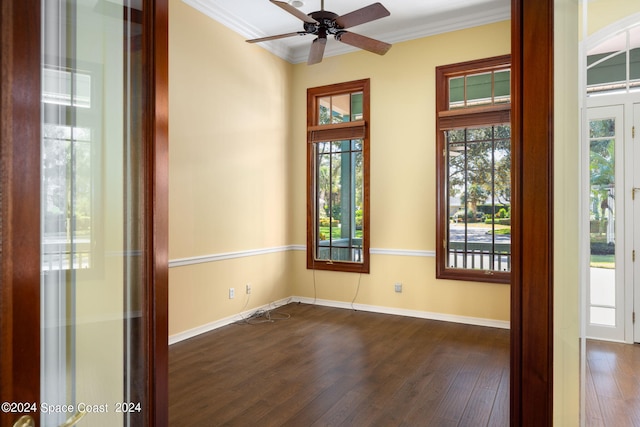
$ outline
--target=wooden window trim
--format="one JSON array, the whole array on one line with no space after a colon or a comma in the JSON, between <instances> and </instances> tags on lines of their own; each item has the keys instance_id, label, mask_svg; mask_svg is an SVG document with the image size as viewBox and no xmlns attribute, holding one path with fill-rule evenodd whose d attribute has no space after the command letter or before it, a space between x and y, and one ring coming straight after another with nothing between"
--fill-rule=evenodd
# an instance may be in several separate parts
<instances>
[{"instance_id":1,"label":"wooden window trim","mask_svg":"<svg viewBox=\"0 0 640 427\"><path fill-rule=\"evenodd\" d=\"M309 131L308 140L312 143L323 142L340 139L364 139L366 136L366 122L362 120L357 121L323 125L310 126L308 130Z\"/></svg>"},{"instance_id":2,"label":"wooden window trim","mask_svg":"<svg viewBox=\"0 0 640 427\"><path fill-rule=\"evenodd\" d=\"M511 63L511 54L436 67L436 183L437 187L436 206L436 278L455 280L509 284L511 279L511 272L462 268L446 268L447 252L444 243L447 237L446 229L448 224L446 187L446 168L441 160L446 148L444 131L456 128L473 127L510 122L511 116L511 103L464 108L449 110L449 91L448 78L497 70L504 68Z\"/></svg>"},{"instance_id":3,"label":"wooden window trim","mask_svg":"<svg viewBox=\"0 0 640 427\"><path fill-rule=\"evenodd\" d=\"M510 123L511 117L511 110L510 103L506 105L499 105L475 108L472 112L471 109L449 110L439 112L437 121L439 134L444 131L462 127L475 127L499 123Z\"/></svg>"},{"instance_id":4,"label":"wooden window trim","mask_svg":"<svg viewBox=\"0 0 640 427\"><path fill-rule=\"evenodd\" d=\"M369 136L370 104L370 79L352 81L307 89L307 269L360 273L368 274L370 266L370 196L370 145ZM314 156L313 143L337 137L341 137L352 138L348 135L362 135L363 145L362 151L364 168L363 175L363 220L362 263L319 260L315 260L315 225ZM316 121L318 115L317 98L354 92L363 91L363 120L334 124L318 125Z\"/></svg>"}]
</instances>

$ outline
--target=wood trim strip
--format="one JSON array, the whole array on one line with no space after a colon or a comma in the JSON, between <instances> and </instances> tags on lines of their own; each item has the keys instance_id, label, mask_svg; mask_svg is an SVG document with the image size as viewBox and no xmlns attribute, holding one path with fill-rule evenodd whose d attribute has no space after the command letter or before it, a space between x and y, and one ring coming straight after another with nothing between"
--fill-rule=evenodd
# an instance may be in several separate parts
<instances>
[{"instance_id":1,"label":"wood trim strip","mask_svg":"<svg viewBox=\"0 0 640 427\"><path fill-rule=\"evenodd\" d=\"M146 101L148 138L147 164L151 166L146 178L148 191L145 210L151 213L152 220L147 221L146 238L146 253L149 258L145 297L148 344L148 389L150 406L148 425L158 427L168 427L168 409L169 405L168 386L168 282L168 177L169 173L168 162L168 15L169 9L168 0L150 0L145 15L145 22L149 35L146 48L148 84Z\"/></svg>"},{"instance_id":2,"label":"wood trim strip","mask_svg":"<svg viewBox=\"0 0 640 427\"><path fill-rule=\"evenodd\" d=\"M0 195L1 216L0 228L0 402L40 402L40 228L33 225L40 223L40 162L40 68L41 2L37 0L17 1L2 1L0 5L0 54L2 66L0 70L0 160L1 164ZM11 426L21 414L0 411L0 425ZM30 414L39 425L39 411Z\"/></svg>"},{"instance_id":3,"label":"wood trim strip","mask_svg":"<svg viewBox=\"0 0 640 427\"><path fill-rule=\"evenodd\" d=\"M310 131L330 130L333 129L340 129L356 127L365 127L365 120L357 120L357 121L337 123L311 126L309 128Z\"/></svg>"},{"instance_id":4,"label":"wood trim strip","mask_svg":"<svg viewBox=\"0 0 640 427\"><path fill-rule=\"evenodd\" d=\"M356 139L364 139L366 134L366 126L363 124L356 124L358 125L336 127L325 129L310 129L310 134L308 138L310 143L322 142L337 141Z\"/></svg>"},{"instance_id":5,"label":"wood trim strip","mask_svg":"<svg viewBox=\"0 0 640 427\"><path fill-rule=\"evenodd\" d=\"M511 351L511 403L510 414L512 426L551 426L553 421L553 197L553 25L554 7L553 0L512 0L512 130L513 146L512 205L512 222Z\"/></svg>"},{"instance_id":6,"label":"wood trim strip","mask_svg":"<svg viewBox=\"0 0 640 427\"><path fill-rule=\"evenodd\" d=\"M438 123L438 132L459 128L474 127L497 124L503 124L510 123L511 119L510 107L505 108L495 109L475 112L470 114L464 111L453 111L440 113Z\"/></svg>"}]
</instances>

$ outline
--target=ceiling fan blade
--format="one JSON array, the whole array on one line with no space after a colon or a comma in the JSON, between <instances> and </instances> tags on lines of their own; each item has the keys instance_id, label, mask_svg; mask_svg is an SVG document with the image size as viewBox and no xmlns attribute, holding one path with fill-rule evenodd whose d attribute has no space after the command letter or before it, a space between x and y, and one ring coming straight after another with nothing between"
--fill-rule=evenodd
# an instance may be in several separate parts
<instances>
[{"instance_id":1,"label":"ceiling fan blade","mask_svg":"<svg viewBox=\"0 0 640 427\"><path fill-rule=\"evenodd\" d=\"M388 16L391 14L382 4L378 2L336 18L335 22L342 28L349 28Z\"/></svg>"},{"instance_id":2,"label":"ceiling fan blade","mask_svg":"<svg viewBox=\"0 0 640 427\"><path fill-rule=\"evenodd\" d=\"M359 34L343 31L335 35L335 38L339 41L380 55L384 55L391 47L391 44L370 38Z\"/></svg>"},{"instance_id":3,"label":"ceiling fan blade","mask_svg":"<svg viewBox=\"0 0 640 427\"><path fill-rule=\"evenodd\" d=\"M313 42L311 46L307 63L308 65L312 65L318 63L322 61L327 40L326 38L318 37Z\"/></svg>"},{"instance_id":4,"label":"ceiling fan blade","mask_svg":"<svg viewBox=\"0 0 640 427\"><path fill-rule=\"evenodd\" d=\"M305 22L313 24L318 24L318 22L298 9L292 6L288 3L281 1L273 0L269 0L274 4L293 15L299 19Z\"/></svg>"},{"instance_id":5,"label":"ceiling fan blade","mask_svg":"<svg viewBox=\"0 0 640 427\"><path fill-rule=\"evenodd\" d=\"M301 31L297 31L299 32L294 32L283 34L271 36L248 40L246 40L246 42L251 43L256 43L261 42L278 39L290 37L300 35L300 36L308 34L307 32Z\"/></svg>"}]
</instances>

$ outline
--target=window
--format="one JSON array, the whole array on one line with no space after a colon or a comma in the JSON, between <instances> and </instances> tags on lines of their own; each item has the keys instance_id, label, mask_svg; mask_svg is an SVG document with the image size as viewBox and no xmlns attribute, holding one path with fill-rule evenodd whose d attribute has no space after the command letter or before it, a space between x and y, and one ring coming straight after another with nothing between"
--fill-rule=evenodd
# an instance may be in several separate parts
<instances>
[{"instance_id":1,"label":"window","mask_svg":"<svg viewBox=\"0 0 640 427\"><path fill-rule=\"evenodd\" d=\"M437 178L437 213L436 278L505 283L510 281L511 260L510 215L511 179L510 85L510 55L439 67L436 68Z\"/></svg>"},{"instance_id":2,"label":"window","mask_svg":"<svg viewBox=\"0 0 640 427\"><path fill-rule=\"evenodd\" d=\"M307 215L307 268L339 271L369 273L369 79L356 81L308 89L307 98L307 174L308 178Z\"/></svg>"},{"instance_id":3,"label":"window","mask_svg":"<svg viewBox=\"0 0 640 427\"><path fill-rule=\"evenodd\" d=\"M587 95L605 94L637 92L640 88L640 25L634 25L589 49L587 53Z\"/></svg>"}]
</instances>

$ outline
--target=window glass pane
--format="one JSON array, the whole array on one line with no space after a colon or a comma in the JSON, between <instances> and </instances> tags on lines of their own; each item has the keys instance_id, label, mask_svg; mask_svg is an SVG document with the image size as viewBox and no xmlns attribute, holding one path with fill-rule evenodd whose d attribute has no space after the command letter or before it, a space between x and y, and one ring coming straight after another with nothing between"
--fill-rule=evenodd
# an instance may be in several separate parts
<instances>
[{"instance_id":1,"label":"window glass pane","mask_svg":"<svg viewBox=\"0 0 640 427\"><path fill-rule=\"evenodd\" d=\"M351 94L351 121L362 120L363 116L363 92L358 92Z\"/></svg>"},{"instance_id":2,"label":"window glass pane","mask_svg":"<svg viewBox=\"0 0 640 427\"><path fill-rule=\"evenodd\" d=\"M508 126L504 125L447 132L448 159L447 178L449 221L447 240L448 256L446 262L447 267L501 271L510 271L510 206L511 146ZM462 134L465 138L460 141Z\"/></svg>"},{"instance_id":3,"label":"window glass pane","mask_svg":"<svg viewBox=\"0 0 640 427\"><path fill-rule=\"evenodd\" d=\"M590 138L594 139L595 138L611 137L615 136L615 119L594 120L589 121L589 130ZM604 145L613 144L613 140L608 140L606 141L594 142L596 147L601 147ZM614 153L607 153L607 155L611 155Z\"/></svg>"},{"instance_id":4,"label":"window glass pane","mask_svg":"<svg viewBox=\"0 0 640 427\"><path fill-rule=\"evenodd\" d=\"M506 102L510 102L510 70L503 71L499 71L494 73L494 102L497 103Z\"/></svg>"},{"instance_id":5,"label":"window glass pane","mask_svg":"<svg viewBox=\"0 0 640 427\"><path fill-rule=\"evenodd\" d=\"M318 239L316 251L316 259L353 262L362 262L361 248L364 224L363 219L364 196L362 140L331 141L331 153L324 153L316 150L317 165L318 165L316 180L317 232Z\"/></svg>"},{"instance_id":6,"label":"window glass pane","mask_svg":"<svg viewBox=\"0 0 640 427\"><path fill-rule=\"evenodd\" d=\"M640 25L636 25L635 27L629 29L630 50L631 49L640 48Z\"/></svg>"},{"instance_id":7,"label":"window glass pane","mask_svg":"<svg viewBox=\"0 0 640 427\"><path fill-rule=\"evenodd\" d=\"M605 259L599 258L594 264L600 265L602 267L594 267L590 268L590 284L589 301L590 305L615 307L616 303L615 298L616 294L615 269L611 268L603 268Z\"/></svg>"},{"instance_id":8,"label":"window glass pane","mask_svg":"<svg viewBox=\"0 0 640 427\"><path fill-rule=\"evenodd\" d=\"M615 326L616 324L615 320L616 310L615 308L594 307L590 307L590 323L599 325L608 326Z\"/></svg>"},{"instance_id":9,"label":"window glass pane","mask_svg":"<svg viewBox=\"0 0 640 427\"><path fill-rule=\"evenodd\" d=\"M624 51L607 58L612 52L587 56L588 71L587 72L587 86L595 85L608 84L626 81L626 52Z\"/></svg>"},{"instance_id":10,"label":"window glass pane","mask_svg":"<svg viewBox=\"0 0 640 427\"><path fill-rule=\"evenodd\" d=\"M466 82L467 86L466 90L467 94L467 105L473 105L490 104L492 101L492 73L482 73L484 74L469 75Z\"/></svg>"},{"instance_id":11,"label":"window glass pane","mask_svg":"<svg viewBox=\"0 0 640 427\"><path fill-rule=\"evenodd\" d=\"M350 114L351 98L350 94L345 94L341 95L331 96L332 106L332 123L350 122Z\"/></svg>"},{"instance_id":12,"label":"window glass pane","mask_svg":"<svg viewBox=\"0 0 640 427\"><path fill-rule=\"evenodd\" d=\"M331 158L326 149L330 146L326 143L320 143L321 151L317 149L316 164L316 211L316 233L318 246L316 249L316 258L321 259L329 259L328 242L330 240L331 184L331 178L330 174L331 168Z\"/></svg>"},{"instance_id":13,"label":"window glass pane","mask_svg":"<svg viewBox=\"0 0 640 427\"><path fill-rule=\"evenodd\" d=\"M464 77L458 77L449 79L449 109L464 107L464 81L465 81Z\"/></svg>"},{"instance_id":14,"label":"window glass pane","mask_svg":"<svg viewBox=\"0 0 640 427\"><path fill-rule=\"evenodd\" d=\"M331 123L330 113L331 109L331 97L323 97L318 100L318 112L319 116L317 119L317 123L320 125L327 124Z\"/></svg>"},{"instance_id":15,"label":"window glass pane","mask_svg":"<svg viewBox=\"0 0 640 427\"><path fill-rule=\"evenodd\" d=\"M615 232L615 148L616 122L615 118L604 118L589 121L590 153L590 280L589 284L590 323L604 325L615 326L615 308L606 308L616 306L616 272L615 253L616 249Z\"/></svg>"},{"instance_id":16,"label":"window glass pane","mask_svg":"<svg viewBox=\"0 0 640 427\"><path fill-rule=\"evenodd\" d=\"M640 80L640 48L635 48L630 51L630 80Z\"/></svg>"},{"instance_id":17,"label":"window glass pane","mask_svg":"<svg viewBox=\"0 0 640 427\"><path fill-rule=\"evenodd\" d=\"M466 130L464 129L455 129L447 132L447 135L449 142L453 143L454 142L458 142L465 141L466 135Z\"/></svg>"}]
</instances>

